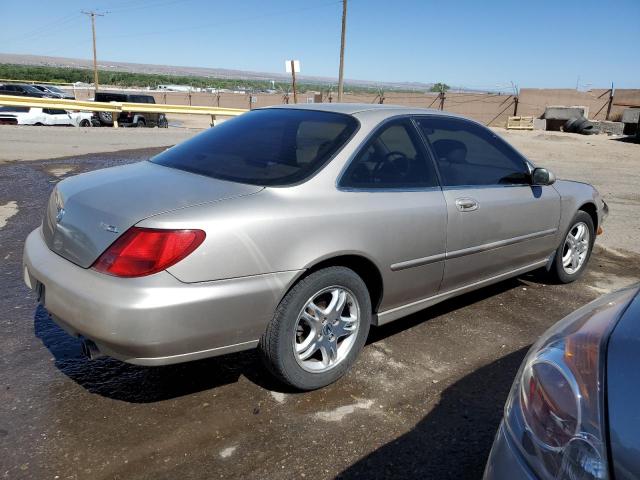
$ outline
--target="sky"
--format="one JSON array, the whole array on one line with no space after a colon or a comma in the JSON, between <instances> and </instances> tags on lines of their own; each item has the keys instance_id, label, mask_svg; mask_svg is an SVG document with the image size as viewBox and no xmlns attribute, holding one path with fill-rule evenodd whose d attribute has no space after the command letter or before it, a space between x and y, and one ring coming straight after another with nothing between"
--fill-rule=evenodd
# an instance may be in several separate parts
<instances>
[{"instance_id":1,"label":"sky","mask_svg":"<svg viewBox=\"0 0 640 480\"><path fill-rule=\"evenodd\" d=\"M444 82L453 86L488 90L508 89L512 82L520 87L593 88L614 86L618 88L640 88L640 0L582 0L490 1L348 0L345 78L382 81ZM90 18L80 13L82 9L110 12L96 20L98 60L208 67L284 73L284 61L293 58L301 60L301 75L337 77L338 71L342 2L338 0L234 0L29 0L28 7L21 1L0 0L0 52L85 58L92 58Z\"/></svg>"}]
</instances>

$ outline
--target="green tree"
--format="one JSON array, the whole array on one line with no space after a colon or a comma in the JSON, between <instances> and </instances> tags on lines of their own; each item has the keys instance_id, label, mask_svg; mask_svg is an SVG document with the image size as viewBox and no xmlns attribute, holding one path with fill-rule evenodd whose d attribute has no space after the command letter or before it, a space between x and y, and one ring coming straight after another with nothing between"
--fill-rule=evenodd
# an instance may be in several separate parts
<instances>
[{"instance_id":1,"label":"green tree","mask_svg":"<svg viewBox=\"0 0 640 480\"><path fill-rule=\"evenodd\" d=\"M433 85L430 90L432 92L445 92L449 90L450 86L445 83L438 82Z\"/></svg>"}]
</instances>

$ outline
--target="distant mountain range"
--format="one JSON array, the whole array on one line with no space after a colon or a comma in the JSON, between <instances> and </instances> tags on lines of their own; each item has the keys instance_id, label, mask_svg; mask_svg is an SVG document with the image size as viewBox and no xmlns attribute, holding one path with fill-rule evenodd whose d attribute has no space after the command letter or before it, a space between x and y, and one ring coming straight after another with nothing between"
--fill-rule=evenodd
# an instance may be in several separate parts
<instances>
[{"instance_id":1,"label":"distant mountain range","mask_svg":"<svg viewBox=\"0 0 640 480\"><path fill-rule=\"evenodd\" d=\"M289 74L258 72L229 69L198 67L145 64L99 60L97 67L101 70L135 73L158 74L205 77L224 79L289 81ZM33 55L4 54L0 52L0 63L23 65L78 68L93 68L93 60ZM408 82L379 82L363 80L345 79L345 84L363 87L382 87L388 90L393 89L427 91L432 87L434 83ZM338 79L329 77L299 75L297 79L301 82L325 85L336 84Z\"/></svg>"}]
</instances>

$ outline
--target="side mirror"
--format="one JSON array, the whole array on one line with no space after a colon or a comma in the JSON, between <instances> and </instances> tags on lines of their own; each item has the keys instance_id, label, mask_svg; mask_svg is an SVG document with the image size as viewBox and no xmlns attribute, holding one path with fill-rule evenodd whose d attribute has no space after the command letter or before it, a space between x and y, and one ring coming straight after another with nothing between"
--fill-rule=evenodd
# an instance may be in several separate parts
<instances>
[{"instance_id":1,"label":"side mirror","mask_svg":"<svg viewBox=\"0 0 640 480\"><path fill-rule=\"evenodd\" d=\"M532 173L532 184L540 186L547 186L553 184L556 180L555 175L549 170L545 168L535 168Z\"/></svg>"}]
</instances>

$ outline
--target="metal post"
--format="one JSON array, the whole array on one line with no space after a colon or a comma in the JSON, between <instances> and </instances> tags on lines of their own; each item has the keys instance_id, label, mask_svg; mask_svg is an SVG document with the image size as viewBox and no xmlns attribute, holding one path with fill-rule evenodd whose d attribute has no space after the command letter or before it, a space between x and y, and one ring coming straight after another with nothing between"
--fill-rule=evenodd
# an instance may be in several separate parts
<instances>
[{"instance_id":1,"label":"metal post","mask_svg":"<svg viewBox=\"0 0 640 480\"><path fill-rule=\"evenodd\" d=\"M340 60L339 70L338 89L338 103L342 102L343 98L344 80L344 54L346 34L346 27L347 5L347 0L343 0L342 26L341 35Z\"/></svg>"},{"instance_id":2,"label":"metal post","mask_svg":"<svg viewBox=\"0 0 640 480\"><path fill-rule=\"evenodd\" d=\"M605 120L609 120L610 116L611 109L612 109L614 94L614 88L613 83L612 81L611 88L609 94L609 98L607 110L605 118Z\"/></svg>"},{"instance_id":3,"label":"metal post","mask_svg":"<svg viewBox=\"0 0 640 480\"><path fill-rule=\"evenodd\" d=\"M293 94L294 104L297 104L297 97L296 84L296 80L294 64L294 60L291 60L291 64L292 80L292 84Z\"/></svg>"}]
</instances>

